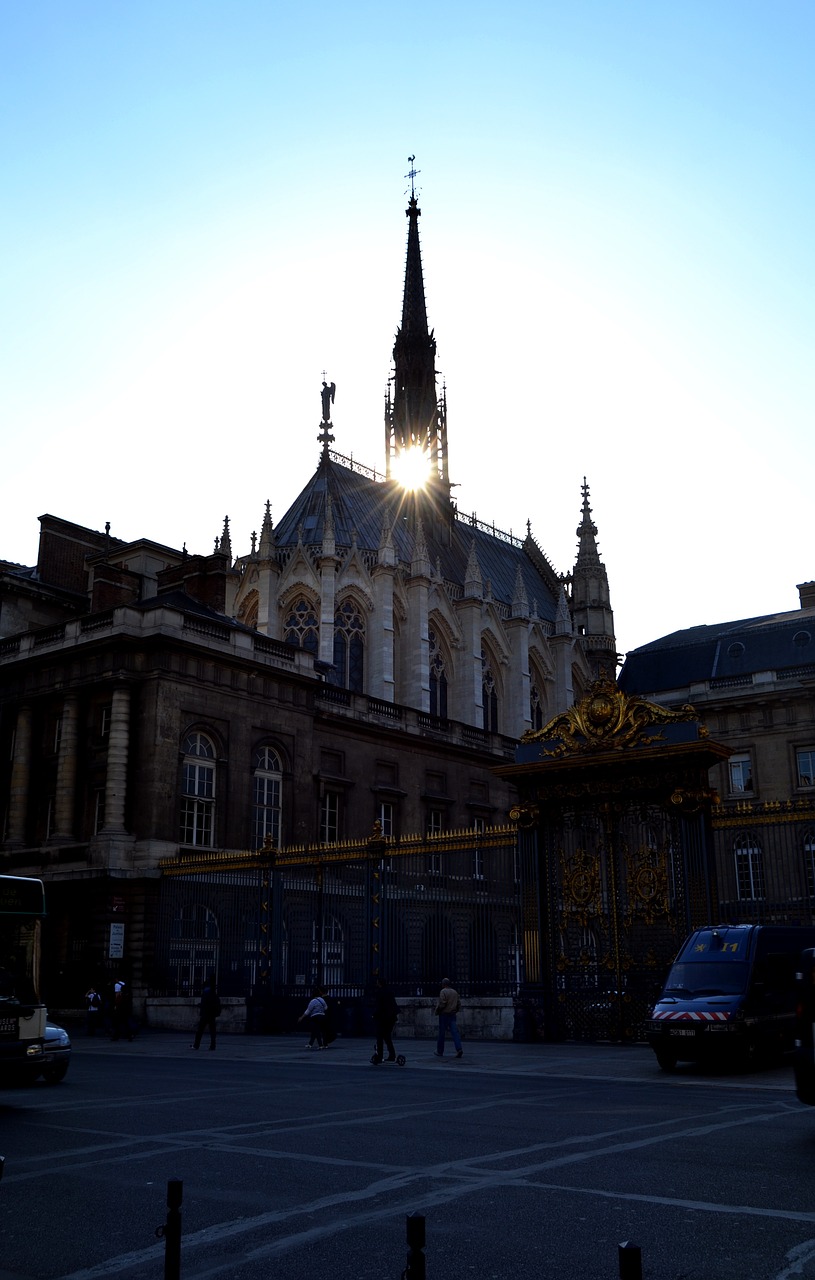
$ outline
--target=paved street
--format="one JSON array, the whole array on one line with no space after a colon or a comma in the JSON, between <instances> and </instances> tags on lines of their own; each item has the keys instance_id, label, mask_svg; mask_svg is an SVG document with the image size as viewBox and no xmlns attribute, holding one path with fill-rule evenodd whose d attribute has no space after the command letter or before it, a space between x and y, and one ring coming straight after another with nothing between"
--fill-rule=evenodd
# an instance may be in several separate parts
<instances>
[{"instance_id":1,"label":"paved street","mask_svg":"<svg viewBox=\"0 0 815 1280\"><path fill-rule=\"evenodd\" d=\"M166 1182L175 1176L184 1180L182 1278L329 1277L398 1280L405 1265L405 1214L426 1214L428 1277L616 1280L618 1242L631 1239L641 1246L646 1280L779 1280L815 1276L815 1112L796 1103L789 1067L743 1075L706 1075L689 1068L665 1077L646 1048L466 1044L464 1060L435 1060L428 1042L402 1041L408 1066L370 1066L368 1042L339 1040L326 1052L305 1053L303 1038L224 1037L216 1053L190 1051L188 1037L154 1032L131 1044L76 1038L74 1058L66 1083L0 1092L0 1151L7 1159L0 1191L0 1280L131 1280L163 1276L163 1247L153 1232L165 1218Z\"/></svg>"}]
</instances>

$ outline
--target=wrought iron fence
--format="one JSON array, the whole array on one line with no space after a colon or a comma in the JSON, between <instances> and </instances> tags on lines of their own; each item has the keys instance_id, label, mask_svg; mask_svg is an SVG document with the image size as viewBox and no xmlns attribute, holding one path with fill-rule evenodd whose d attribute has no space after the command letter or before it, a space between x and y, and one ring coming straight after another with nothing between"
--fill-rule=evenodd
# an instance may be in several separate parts
<instances>
[{"instance_id":1,"label":"wrought iron fence","mask_svg":"<svg viewBox=\"0 0 815 1280\"><path fill-rule=\"evenodd\" d=\"M361 996L380 973L398 995L434 993L442 976L454 976L462 995L512 996L523 983L520 872L514 828L504 827L484 831L470 830L392 841L377 836L365 841L252 853L218 852L202 858L165 860L161 888L154 969L149 981L152 994L196 995L210 970L216 970L222 995L293 996L317 984L341 999Z\"/></svg>"}]
</instances>

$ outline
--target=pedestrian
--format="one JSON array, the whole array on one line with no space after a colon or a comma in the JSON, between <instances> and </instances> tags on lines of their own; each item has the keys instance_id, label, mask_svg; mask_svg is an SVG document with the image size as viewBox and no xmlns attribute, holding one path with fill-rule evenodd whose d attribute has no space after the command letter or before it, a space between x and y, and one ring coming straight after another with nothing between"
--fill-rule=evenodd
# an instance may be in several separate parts
<instances>
[{"instance_id":1,"label":"pedestrian","mask_svg":"<svg viewBox=\"0 0 815 1280\"><path fill-rule=\"evenodd\" d=\"M113 992L112 1027L112 1040L116 1041L125 1036L130 1042L135 1037L129 1015L129 992L125 981L120 979L114 983Z\"/></svg>"},{"instance_id":2,"label":"pedestrian","mask_svg":"<svg viewBox=\"0 0 815 1280\"><path fill-rule=\"evenodd\" d=\"M298 1023L309 1018L310 1032L310 1039L306 1046L311 1051L315 1046L319 1049L325 1049L325 1030L326 1016L328 1007L322 991L319 987L313 987L312 997L306 1009L298 1019Z\"/></svg>"},{"instance_id":3,"label":"pedestrian","mask_svg":"<svg viewBox=\"0 0 815 1280\"><path fill-rule=\"evenodd\" d=\"M222 1011L222 1006L217 990L216 975L214 971L209 971L203 990L199 1006L199 1019L192 1048L198 1051L204 1030L208 1029L210 1037L210 1043L209 1047L212 1052L216 1049L216 1022Z\"/></svg>"},{"instance_id":4,"label":"pedestrian","mask_svg":"<svg viewBox=\"0 0 815 1280\"><path fill-rule=\"evenodd\" d=\"M102 998L99 992L98 993L92 985L85 994L86 1007L87 1011L86 1022L86 1032L88 1036L95 1036L97 1029L101 1026L102 1014Z\"/></svg>"},{"instance_id":5,"label":"pedestrian","mask_svg":"<svg viewBox=\"0 0 815 1280\"><path fill-rule=\"evenodd\" d=\"M392 992L382 977L377 977L373 1018L376 1030L376 1054L381 1061L383 1059L383 1045L388 1051L387 1061L394 1061L396 1056L392 1038L399 1011L397 1002Z\"/></svg>"},{"instance_id":6,"label":"pedestrian","mask_svg":"<svg viewBox=\"0 0 815 1280\"><path fill-rule=\"evenodd\" d=\"M435 1056L440 1057L444 1056L445 1035L449 1030L456 1051L455 1056L460 1059L463 1055L461 1040L457 1027L456 1016L461 1006L460 996L452 986L449 976L442 979L441 989L434 1012L438 1015L438 1035Z\"/></svg>"}]
</instances>

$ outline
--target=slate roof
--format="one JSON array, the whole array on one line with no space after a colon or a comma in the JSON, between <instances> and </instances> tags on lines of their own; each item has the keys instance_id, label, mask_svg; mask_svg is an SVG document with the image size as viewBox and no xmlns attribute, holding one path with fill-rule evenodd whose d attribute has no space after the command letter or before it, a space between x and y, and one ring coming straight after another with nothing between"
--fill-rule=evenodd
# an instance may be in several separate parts
<instances>
[{"instance_id":1,"label":"slate roof","mask_svg":"<svg viewBox=\"0 0 815 1280\"><path fill-rule=\"evenodd\" d=\"M627 693L645 693L682 688L693 683L735 679L762 671L790 671L815 665L815 608L804 608L793 612L768 615L709 626L698 626L673 633L630 652L627 656L618 678L619 685Z\"/></svg>"},{"instance_id":2,"label":"slate roof","mask_svg":"<svg viewBox=\"0 0 815 1280\"><path fill-rule=\"evenodd\" d=\"M304 546L322 545L325 527L326 497L330 493L336 545L350 548L355 533L359 549L376 553L381 541L384 521L389 520L394 548L399 561L410 564L415 540L400 509L401 489L393 482L376 480L324 456L316 472L273 531L277 547L296 545L301 526ZM508 540L462 518L453 521L449 547L435 538L429 525L424 527L428 553L434 572L439 561L444 579L463 587L473 540L485 591L489 579L494 600L510 607L514 596L517 570L520 566L530 610L535 601L539 618L554 622L559 590L558 577L539 550L532 556L519 539Z\"/></svg>"}]
</instances>

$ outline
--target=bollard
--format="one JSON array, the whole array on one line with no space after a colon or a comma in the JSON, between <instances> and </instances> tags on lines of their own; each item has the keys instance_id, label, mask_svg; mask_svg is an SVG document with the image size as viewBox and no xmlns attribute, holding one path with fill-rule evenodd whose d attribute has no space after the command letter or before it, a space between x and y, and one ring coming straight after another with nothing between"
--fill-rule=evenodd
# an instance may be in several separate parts
<instances>
[{"instance_id":1,"label":"bollard","mask_svg":"<svg viewBox=\"0 0 815 1280\"><path fill-rule=\"evenodd\" d=\"M620 1280L642 1280L641 1248L628 1241L622 1243L618 1246L619 1268L619 1274Z\"/></svg>"},{"instance_id":2,"label":"bollard","mask_svg":"<svg viewBox=\"0 0 815 1280\"><path fill-rule=\"evenodd\" d=\"M180 1280L181 1220L181 1211L183 1184L181 1179L169 1179L167 1186L167 1220L165 1224L156 1228L156 1237L165 1239L164 1280Z\"/></svg>"},{"instance_id":3,"label":"bollard","mask_svg":"<svg viewBox=\"0 0 815 1280\"><path fill-rule=\"evenodd\" d=\"M405 1270L402 1274L402 1280L426 1280L426 1261L424 1253L425 1243L425 1219L424 1215L417 1213L406 1215L406 1234L408 1250Z\"/></svg>"}]
</instances>

